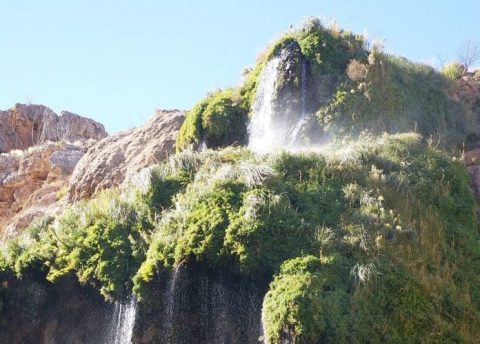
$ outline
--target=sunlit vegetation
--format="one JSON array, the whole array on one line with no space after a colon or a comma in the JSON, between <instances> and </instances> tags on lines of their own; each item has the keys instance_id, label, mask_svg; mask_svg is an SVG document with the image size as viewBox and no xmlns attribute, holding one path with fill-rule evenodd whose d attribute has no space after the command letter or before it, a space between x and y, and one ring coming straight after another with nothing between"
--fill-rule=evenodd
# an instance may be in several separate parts
<instances>
[{"instance_id":1,"label":"sunlit vegetation","mask_svg":"<svg viewBox=\"0 0 480 344\"><path fill-rule=\"evenodd\" d=\"M23 236L4 244L0 264L3 278L23 278L35 271L53 282L70 272L76 274L80 282L94 285L106 298L119 299L135 291L139 299L147 297L160 271L193 262L265 283L273 280L264 302L263 315L267 339L273 343L289 337L294 343L308 343L322 339L333 341L402 341L414 338L435 340L446 337L466 341L478 333L480 294L478 287L480 257L475 206L465 169L443 153L424 144L416 133L377 138L365 137L361 140L340 146L333 144L316 153L281 153L257 157L245 149L235 148L199 153L186 151L147 171L143 181L123 191L109 191L88 202L81 203L66 210L59 217L35 223ZM1 290L2 300L8 297L8 292Z\"/></svg>"},{"instance_id":2,"label":"sunlit vegetation","mask_svg":"<svg viewBox=\"0 0 480 344\"><path fill-rule=\"evenodd\" d=\"M32 225L23 235L3 243L0 255L0 281L30 277L45 279L54 283L68 274L75 274L81 283L93 285L108 300L120 300L134 292L140 302L148 299L162 272L192 264L268 286L263 304L262 317L267 343L313 343L322 342L357 343L476 342L480 334L480 239L476 208L465 167L449 154L461 146L474 128L468 124L463 106L447 97L448 87L465 73L461 65L453 64L439 72L430 67L384 53L379 46L370 47L363 37L332 27L325 27L317 19L309 19L298 28L288 31L266 49L238 87L211 93L189 112L177 138L177 154L141 173L134 184L119 190L110 190L89 201L70 206L55 218L47 218ZM299 48L307 63L314 93L311 106L322 132L328 134L331 142L314 151L303 153L280 152L257 156L243 146L247 143L247 126L262 70L270 59L291 43ZM0 312L8 300L8 283L0 284ZM210 148L200 153L203 143Z\"/></svg>"}]
</instances>

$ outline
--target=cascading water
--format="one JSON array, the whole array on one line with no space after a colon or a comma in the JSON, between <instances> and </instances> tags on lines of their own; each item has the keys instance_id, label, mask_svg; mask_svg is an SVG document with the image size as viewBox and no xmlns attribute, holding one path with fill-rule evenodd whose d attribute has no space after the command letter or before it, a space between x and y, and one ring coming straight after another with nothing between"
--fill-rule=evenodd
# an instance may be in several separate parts
<instances>
[{"instance_id":1,"label":"cascading water","mask_svg":"<svg viewBox=\"0 0 480 344\"><path fill-rule=\"evenodd\" d=\"M173 271L170 280L168 281L167 288L164 299L165 309L165 326L166 332L165 334L169 341L173 341L174 332L175 314L175 305L178 298L178 292L180 292L180 289L178 285L179 277L179 269L177 266Z\"/></svg>"},{"instance_id":2,"label":"cascading water","mask_svg":"<svg viewBox=\"0 0 480 344\"><path fill-rule=\"evenodd\" d=\"M115 303L114 313L110 336L106 343L111 344L130 344L132 340L133 329L135 322L136 308L137 302L133 295L127 303Z\"/></svg>"},{"instance_id":3,"label":"cascading water","mask_svg":"<svg viewBox=\"0 0 480 344\"><path fill-rule=\"evenodd\" d=\"M300 118L294 126L290 134L290 137L288 141L288 147L293 148L297 143L300 137L299 137L303 129L308 121L308 117L306 113L306 108L307 86L307 69L306 62L304 61L302 62L301 79L301 114Z\"/></svg>"},{"instance_id":4,"label":"cascading water","mask_svg":"<svg viewBox=\"0 0 480 344\"><path fill-rule=\"evenodd\" d=\"M307 95L307 69L306 62L302 61L300 77L301 81L300 98L300 106L299 113L287 119L279 120L276 116L274 104L277 84L279 77L279 68L282 56L271 59L266 65L261 74L257 90L257 94L253 106L253 111L252 118L249 125L249 142L248 147L253 151L257 153L267 153L278 149L291 150L297 150L298 143L303 130L309 119L306 111Z\"/></svg>"},{"instance_id":5,"label":"cascading water","mask_svg":"<svg viewBox=\"0 0 480 344\"><path fill-rule=\"evenodd\" d=\"M203 152L207 150L208 149L205 138L203 138L200 143L198 149L199 152Z\"/></svg>"},{"instance_id":6,"label":"cascading water","mask_svg":"<svg viewBox=\"0 0 480 344\"><path fill-rule=\"evenodd\" d=\"M194 344L203 343L214 344L237 343L257 343L262 334L260 326L261 322L261 308L263 296L265 292L264 286L259 286L239 276L222 272L218 273L204 268L199 264L191 261L190 265L182 264L171 271L161 271L156 288L152 291L151 298L156 301L147 307L139 306L137 318L135 325L135 337L140 342L145 342L163 344Z\"/></svg>"},{"instance_id":7,"label":"cascading water","mask_svg":"<svg viewBox=\"0 0 480 344\"><path fill-rule=\"evenodd\" d=\"M271 151L281 144L275 128L273 104L276 84L278 77L278 67L280 62L280 58L272 58L267 64L261 74L256 97L253 107L253 115L249 127L249 148L253 151L260 153L265 153Z\"/></svg>"}]
</instances>

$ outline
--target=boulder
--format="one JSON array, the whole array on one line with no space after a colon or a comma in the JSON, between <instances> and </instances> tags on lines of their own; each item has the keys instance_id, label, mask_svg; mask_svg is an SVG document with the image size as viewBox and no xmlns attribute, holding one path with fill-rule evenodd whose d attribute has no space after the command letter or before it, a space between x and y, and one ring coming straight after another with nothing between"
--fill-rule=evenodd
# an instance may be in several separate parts
<instances>
[{"instance_id":1,"label":"boulder","mask_svg":"<svg viewBox=\"0 0 480 344\"><path fill-rule=\"evenodd\" d=\"M66 200L61 197L62 189L66 189L69 178L76 164L86 152L86 147L56 142L58 143L48 143L30 148L24 151L15 151L10 154L6 153L0 155L0 236L8 236L17 234L26 227L35 219L45 215L53 215L61 209Z\"/></svg>"},{"instance_id":2,"label":"boulder","mask_svg":"<svg viewBox=\"0 0 480 344\"><path fill-rule=\"evenodd\" d=\"M464 163L467 167L475 165L480 164L480 148L476 148L465 152L463 157L464 161Z\"/></svg>"},{"instance_id":3,"label":"boulder","mask_svg":"<svg viewBox=\"0 0 480 344\"><path fill-rule=\"evenodd\" d=\"M184 120L184 112L176 110L158 110L154 117L142 126L112 135L99 141L84 155L75 168L70 178L68 193L68 201L76 201L90 197L100 190L118 186L128 181L143 168L163 160L175 151L175 142L178 131Z\"/></svg>"},{"instance_id":4,"label":"boulder","mask_svg":"<svg viewBox=\"0 0 480 344\"><path fill-rule=\"evenodd\" d=\"M50 109L42 105L33 105L17 104L12 108L5 111L0 111L0 153L5 153L15 149L23 150L36 145L51 141L55 142L60 141L70 142L91 139L98 140L108 136L103 125L95 121L69 112L63 111L59 116Z\"/></svg>"}]
</instances>

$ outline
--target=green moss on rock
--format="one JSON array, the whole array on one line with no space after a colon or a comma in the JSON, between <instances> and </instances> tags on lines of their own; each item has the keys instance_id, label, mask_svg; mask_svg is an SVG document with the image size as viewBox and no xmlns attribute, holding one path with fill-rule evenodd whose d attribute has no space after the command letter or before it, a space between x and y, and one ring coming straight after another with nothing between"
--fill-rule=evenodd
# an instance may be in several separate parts
<instances>
[{"instance_id":1,"label":"green moss on rock","mask_svg":"<svg viewBox=\"0 0 480 344\"><path fill-rule=\"evenodd\" d=\"M198 148L203 141L210 148L223 147L234 144L245 144L247 139L247 122L248 110L242 103L241 99L236 95L236 91L232 89L223 90L211 94L194 106L192 110L187 113L186 119L180 130L177 139L177 152L191 146Z\"/></svg>"}]
</instances>

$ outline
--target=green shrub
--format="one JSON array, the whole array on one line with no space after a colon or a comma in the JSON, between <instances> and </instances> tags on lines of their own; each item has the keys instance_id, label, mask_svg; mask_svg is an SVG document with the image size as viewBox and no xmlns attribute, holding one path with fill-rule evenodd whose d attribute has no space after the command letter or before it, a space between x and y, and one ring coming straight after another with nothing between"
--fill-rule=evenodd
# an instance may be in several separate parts
<instances>
[{"instance_id":1,"label":"green shrub","mask_svg":"<svg viewBox=\"0 0 480 344\"><path fill-rule=\"evenodd\" d=\"M403 58L387 55L372 49L367 64L360 64L367 67L366 75L362 70L358 80L346 80L338 86L328 105L322 107L318 110L317 115L324 128L335 136L350 135L358 135L366 130L377 134L383 132L392 133L414 131L421 133L425 137L431 137L445 147L458 147L468 134L468 130L473 130L466 127L467 119L460 105L450 100L447 91L448 84L443 76L428 66L412 63ZM348 65L352 68L352 62Z\"/></svg>"},{"instance_id":2,"label":"green shrub","mask_svg":"<svg viewBox=\"0 0 480 344\"><path fill-rule=\"evenodd\" d=\"M75 208L65 211L57 220L51 230L56 240L52 243L56 248L56 253L48 274L48 279L54 281L70 272L75 272L82 283L91 283L99 288L104 297L120 299L128 295L131 285L131 279L138 269L139 265L144 259L144 255L146 250L144 237L150 226L146 215L138 212L131 203L125 200L116 192L110 191L102 194L90 202L79 204Z\"/></svg>"},{"instance_id":3,"label":"green shrub","mask_svg":"<svg viewBox=\"0 0 480 344\"><path fill-rule=\"evenodd\" d=\"M282 343L286 341L293 343L346 342L349 335L348 330L347 316L349 312L348 307L350 296L343 288L338 288L332 277L322 271L322 264L318 258L311 256L308 256L287 261L282 265L280 274L275 277L264 300L262 315L266 343Z\"/></svg>"},{"instance_id":4,"label":"green shrub","mask_svg":"<svg viewBox=\"0 0 480 344\"><path fill-rule=\"evenodd\" d=\"M455 80L459 79L466 74L466 72L465 67L460 63L455 61L446 65L441 71L441 73L451 80Z\"/></svg>"},{"instance_id":5,"label":"green shrub","mask_svg":"<svg viewBox=\"0 0 480 344\"><path fill-rule=\"evenodd\" d=\"M234 144L245 144L247 139L247 127L248 109L244 107L241 101L236 100L235 95L236 90L228 89L223 91L219 91L209 95L206 99L200 102L188 113L185 121L181 128L177 138L177 151L180 151L192 145L197 149L203 140L209 148L223 147Z\"/></svg>"},{"instance_id":6,"label":"green shrub","mask_svg":"<svg viewBox=\"0 0 480 344\"><path fill-rule=\"evenodd\" d=\"M284 153L257 156L243 148L229 148L199 153L186 150L151 169L146 183L137 190L111 191L67 209L55 219L48 219L34 226L23 236L4 244L0 258L0 278L19 278L37 272L37 277L54 281L68 273L75 273L81 282L93 285L107 298L122 299L133 290L141 301L147 298L161 271L193 262L214 271L237 274L263 285L271 282L262 310L267 342L274 343L289 340L296 343L324 342L378 342L437 341L442 337L467 342L477 336L480 323L480 256L478 226L466 168L446 154L423 142L420 135L412 133L377 137L364 136L353 141L334 142L313 153Z\"/></svg>"}]
</instances>

